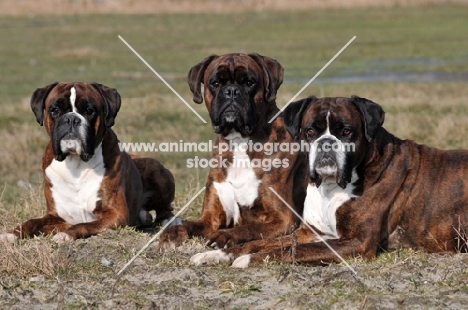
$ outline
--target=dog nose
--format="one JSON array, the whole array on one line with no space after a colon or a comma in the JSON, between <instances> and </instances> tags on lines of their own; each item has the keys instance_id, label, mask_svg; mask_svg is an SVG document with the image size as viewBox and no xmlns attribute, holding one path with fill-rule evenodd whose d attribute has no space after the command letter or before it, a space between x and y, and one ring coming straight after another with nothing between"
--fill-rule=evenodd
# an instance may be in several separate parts
<instances>
[{"instance_id":1,"label":"dog nose","mask_svg":"<svg viewBox=\"0 0 468 310\"><path fill-rule=\"evenodd\" d=\"M336 143L337 141L335 139L329 138L323 138L319 140L319 144L322 145L330 145L330 146Z\"/></svg>"},{"instance_id":2,"label":"dog nose","mask_svg":"<svg viewBox=\"0 0 468 310\"><path fill-rule=\"evenodd\" d=\"M318 141L318 147L320 151L325 153L332 152L336 152L339 150L340 146L337 140L330 138L323 138Z\"/></svg>"},{"instance_id":3,"label":"dog nose","mask_svg":"<svg viewBox=\"0 0 468 310\"><path fill-rule=\"evenodd\" d=\"M234 99L238 97L240 93L240 91L238 87L234 86L229 86L224 89L224 94L227 99Z\"/></svg>"},{"instance_id":4,"label":"dog nose","mask_svg":"<svg viewBox=\"0 0 468 310\"><path fill-rule=\"evenodd\" d=\"M64 116L64 122L70 126L79 126L81 123L81 119L77 116L73 114L68 114Z\"/></svg>"}]
</instances>

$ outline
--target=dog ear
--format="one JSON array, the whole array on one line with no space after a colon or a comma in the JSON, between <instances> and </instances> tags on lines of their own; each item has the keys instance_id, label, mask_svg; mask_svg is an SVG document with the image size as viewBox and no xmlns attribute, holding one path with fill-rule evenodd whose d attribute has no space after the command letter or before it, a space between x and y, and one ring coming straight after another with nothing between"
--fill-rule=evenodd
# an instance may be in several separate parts
<instances>
[{"instance_id":1,"label":"dog ear","mask_svg":"<svg viewBox=\"0 0 468 310\"><path fill-rule=\"evenodd\" d=\"M30 101L30 105L32 110L36 117L37 122L42 126L43 124L45 105L45 100L50 92L58 83L59 82L55 82L42 88L37 88L32 95Z\"/></svg>"},{"instance_id":2,"label":"dog ear","mask_svg":"<svg viewBox=\"0 0 468 310\"><path fill-rule=\"evenodd\" d=\"M276 100L277 91L281 85L283 81L284 69L278 61L269 57L260 55L256 53L252 53L247 55L254 59L260 66L264 72L264 80L266 92L265 93L265 98L267 102L272 102Z\"/></svg>"},{"instance_id":3,"label":"dog ear","mask_svg":"<svg viewBox=\"0 0 468 310\"><path fill-rule=\"evenodd\" d=\"M100 94L107 106L107 111L106 115L105 122L106 127L111 127L114 125L116 116L121 106L121 97L117 90L98 83L91 83L92 86L99 91Z\"/></svg>"},{"instance_id":4,"label":"dog ear","mask_svg":"<svg viewBox=\"0 0 468 310\"><path fill-rule=\"evenodd\" d=\"M380 105L368 99L359 97L354 95L351 98L351 103L355 106L359 113L363 122L364 122L365 136L370 143L374 137L376 133L382 126L384 122L385 117L385 113Z\"/></svg>"},{"instance_id":5,"label":"dog ear","mask_svg":"<svg viewBox=\"0 0 468 310\"><path fill-rule=\"evenodd\" d=\"M203 98L201 94L201 83L203 83L203 79L206 69L213 60L219 56L213 54L209 56L199 63L191 68L188 74L187 79L190 89L193 94L193 100L195 103L200 104L203 102Z\"/></svg>"},{"instance_id":6,"label":"dog ear","mask_svg":"<svg viewBox=\"0 0 468 310\"><path fill-rule=\"evenodd\" d=\"M286 128L295 140L299 138L300 130L303 114L307 109L317 101L317 99L315 96L311 96L304 99L290 103L282 113L282 114Z\"/></svg>"}]
</instances>

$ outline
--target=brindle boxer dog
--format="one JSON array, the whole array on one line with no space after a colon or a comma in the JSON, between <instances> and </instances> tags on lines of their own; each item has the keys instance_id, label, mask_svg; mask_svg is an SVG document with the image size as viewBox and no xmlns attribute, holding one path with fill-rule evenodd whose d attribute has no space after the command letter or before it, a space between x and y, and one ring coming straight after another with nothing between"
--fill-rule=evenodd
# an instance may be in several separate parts
<instances>
[{"instance_id":1,"label":"brindle boxer dog","mask_svg":"<svg viewBox=\"0 0 468 310\"><path fill-rule=\"evenodd\" d=\"M309 181L303 214L303 218L342 256L360 256L369 260L381 252L401 247L421 249L431 252L467 252L466 233L468 229L468 184L465 180L468 173L468 151L462 150L444 151L417 144L413 141L399 139L383 128L384 112L379 105L367 99L354 96L350 98L307 98L291 104L284 112L285 123L292 135L299 137L310 145L308 156ZM260 262L268 258L289 262L293 261L314 264L320 264L337 261L337 257L303 224L295 233L298 245L292 250L293 235L285 238L251 242L227 249L198 254L191 259L194 264L211 263L222 260L234 260L233 267L246 268L251 262Z\"/></svg>"},{"instance_id":2,"label":"brindle boxer dog","mask_svg":"<svg viewBox=\"0 0 468 310\"><path fill-rule=\"evenodd\" d=\"M155 210L157 214L156 220L165 222L173 217L171 203L174 197L175 188L172 174L155 159L132 156L120 151L117 136L111 128L121 105L120 95L115 89L96 83L62 83L52 84L36 90L31 97L31 107L39 124L44 125L50 139L43 157L42 166L44 178L44 192L48 211L44 217L27 221L16 228L13 232L0 235L0 239L11 241L41 234L54 234L53 240L60 243L78 238L85 238L108 229L125 226L148 225L152 223L152 217L149 211Z\"/></svg>"},{"instance_id":3,"label":"brindle boxer dog","mask_svg":"<svg viewBox=\"0 0 468 310\"><path fill-rule=\"evenodd\" d=\"M294 139L285 128L282 116L277 118L271 123L267 123L279 110L276 105L276 93L283 80L283 68L276 60L257 54L228 54L220 56L212 55L193 67L188 74L188 83L193 94L194 103L202 103L201 83L204 83L204 97L214 130L218 135L212 156L220 165L211 168L208 177L201 216L198 220L185 222L181 225L170 227L162 234L159 245L161 250L170 250L188 238L194 236L203 236L212 247L224 248L252 240L276 237L289 233L298 223L296 217L268 187L273 188L292 206L301 213L306 189L306 171L298 168L306 158L294 152L278 151L270 153L266 148L257 151L247 147L247 144L263 146L268 143L283 143L288 146ZM233 146L226 150L223 146Z\"/></svg>"}]
</instances>

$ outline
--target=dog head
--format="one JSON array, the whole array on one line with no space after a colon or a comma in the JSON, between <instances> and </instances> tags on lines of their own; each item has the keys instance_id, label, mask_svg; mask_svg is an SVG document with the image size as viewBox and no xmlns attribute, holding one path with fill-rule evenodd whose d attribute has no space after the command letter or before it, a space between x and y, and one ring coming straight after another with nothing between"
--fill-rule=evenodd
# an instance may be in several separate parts
<instances>
[{"instance_id":1,"label":"dog head","mask_svg":"<svg viewBox=\"0 0 468 310\"><path fill-rule=\"evenodd\" d=\"M313 96L292 103L284 110L283 115L287 129L293 137L307 141L309 148L308 156L309 160L309 172L311 180L319 187L323 181L335 182L344 189L351 180L352 172L360 163L365 153L366 149L370 144L383 123L385 113L379 105L367 99L354 96L347 98L340 97L332 98L317 98Z\"/></svg>"},{"instance_id":2,"label":"dog head","mask_svg":"<svg viewBox=\"0 0 468 310\"><path fill-rule=\"evenodd\" d=\"M243 136L249 136L261 120L267 118L268 114L277 109L275 100L277 91L283 80L283 68L276 60L257 54L244 54L237 53L218 56L211 55L190 69L188 76L188 83L193 94L193 102L202 103L201 83L204 83L204 98L211 120L215 132L226 136L233 131L238 132Z\"/></svg>"},{"instance_id":3,"label":"dog head","mask_svg":"<svg viewBox=\"0 0 468 310\"><path fill-rule=\"evenodd\" d=\"M63 161L68 155L73 154L79 155L83 161L88 161L94 154L94 150L102 141L106 128L113 126L115 118L120 108L121 100L119 93L115 89L96 83L62 83L51 84L42 88L38 88L32 95L30 103L39 125L44 125L51 139L53 150L56 160Z\"/></svg>"}]
</instances>

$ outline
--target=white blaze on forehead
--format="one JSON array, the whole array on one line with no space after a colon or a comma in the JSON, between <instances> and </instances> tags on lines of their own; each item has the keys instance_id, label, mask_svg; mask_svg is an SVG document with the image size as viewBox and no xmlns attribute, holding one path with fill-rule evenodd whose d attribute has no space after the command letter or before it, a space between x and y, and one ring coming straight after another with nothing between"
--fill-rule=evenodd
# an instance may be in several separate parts
<instances>
[{"instance_id":1,"label":"white blaze on forehead","mask_svg":"<svg viewBox=\"0 0 468 310\"><path fill-rule=\"evenodd\" d=\"M328 110L326 118L327 127L324 133L317 139L309 144L309 167L310 171L315 170L315 161L319 153L332 151L336 154L336 158L338 169L344 169L346 154L345 146L343 144L335 135L331 134L330 127L330 117L331 113ZM320 144L320 142L325 139L329 139L331 142L326 145L328 149L324 149L324 144Z\"/></svg>"},{"instance_id":2,"label":"white blaze on forehead","mask_svg":"<svg viewBox=\"0 0 468 310\"><path fill-rule=\"evenodd\" d=\"M331 135L330 130L330 111L328 111L327 114L326 119L327 127L325 132L324 135Z\"/></svg>"},{"instance_id":3,"label":"white blaze on forehead","mask_svg":"<svg viewBox=\"0 0 468 310\"><path fill-rule=\"evenodd\" d=\"M72 107L72 111L76 113L76 108L75 104L76 96L76 91L75 87L72 87L71 90L70 99L70 103Z\"/></svg>"},{"instance_id":4,"label":"white blaze on forehead","mask_svg":"<svg viewBox=\"0 0 468 310\"><path fill-rule=\"evenodd\" d=\"M81 145L87 141L87 133L89 124L86 118L82 115L78 113L76 106L76 90L74 86L70 89L70 102L72 110L64 115L72 114L76 117L78 117L81 121L79 125L76 126L78 127L77 131L78 136L79 137L60 141L60 146L63 153L68 152L74 154L81 155L83 150L84 145Z\"/></svg>"}]
</instances>

